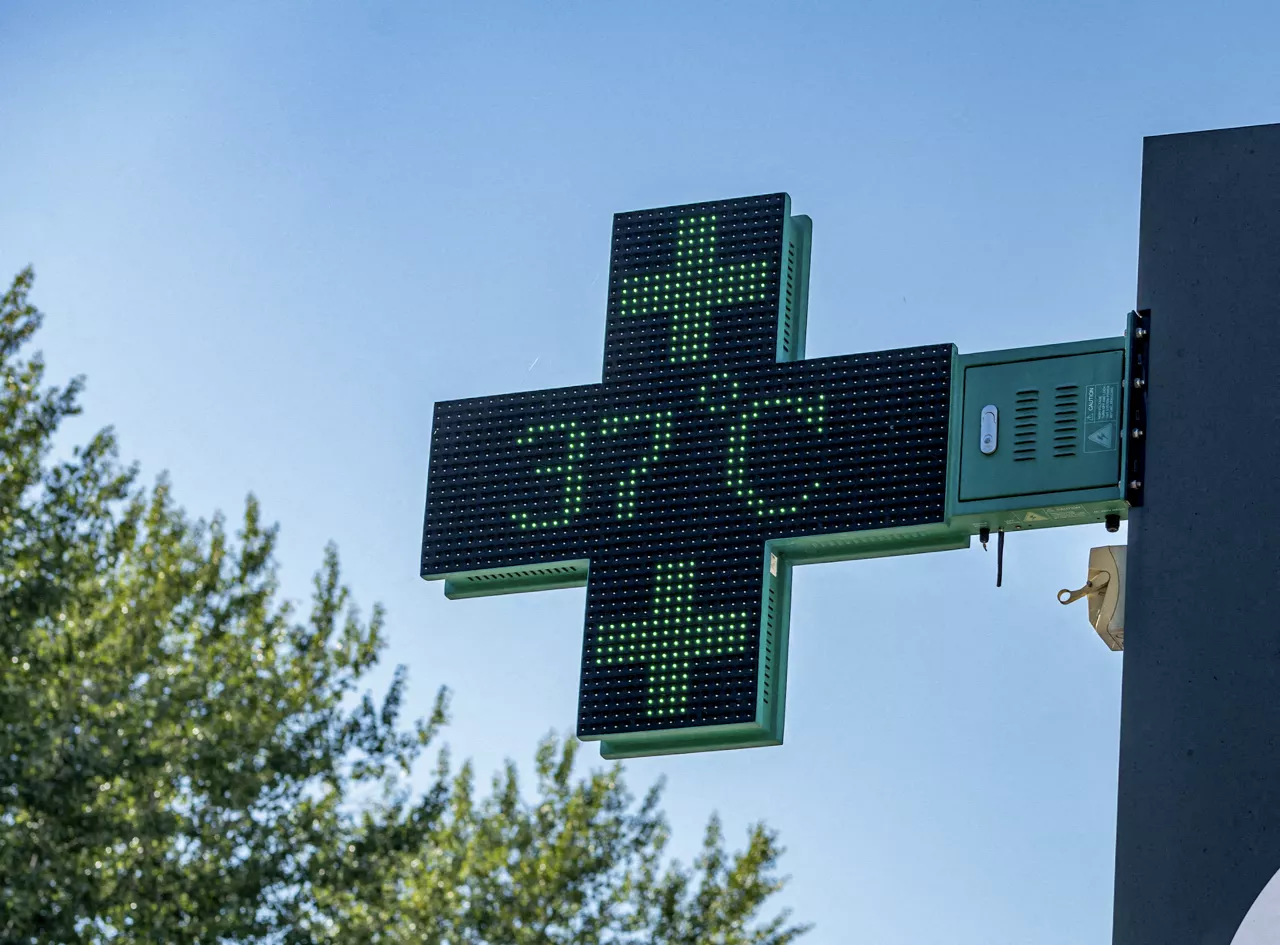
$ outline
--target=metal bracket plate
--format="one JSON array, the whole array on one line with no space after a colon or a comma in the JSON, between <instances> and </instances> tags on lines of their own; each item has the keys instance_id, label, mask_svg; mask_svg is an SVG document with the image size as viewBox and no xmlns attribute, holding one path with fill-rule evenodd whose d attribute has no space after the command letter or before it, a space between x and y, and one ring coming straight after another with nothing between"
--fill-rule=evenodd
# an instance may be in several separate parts
<instances>
[{"instance_id":1,"label":"metal bracket plate","mask_svg":"<svg viewBox=\"0 0 1280 945\"><path fill-rule=\"evenodd\" d=\"M1147 425L1147 402L1149 387L1149 355L1151 310L1141 310L1128 313L1126 336L1126 433L1128 440L1125 453L1124 486L1125 498L1130 507L1142 507L1145 490L1145 461Z\"/></svg>"}]
</instances>

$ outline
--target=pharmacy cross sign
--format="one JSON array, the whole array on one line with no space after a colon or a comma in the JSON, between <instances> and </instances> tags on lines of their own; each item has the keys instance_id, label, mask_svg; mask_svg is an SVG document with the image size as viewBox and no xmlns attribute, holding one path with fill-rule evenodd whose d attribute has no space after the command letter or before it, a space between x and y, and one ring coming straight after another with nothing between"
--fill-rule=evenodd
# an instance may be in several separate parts
<instances>
[{"instance_id":1,"label":"pharmacy cross sign","mask_svg":"<svg viewBox=\"0 0 1280 945\"><path fill-rule=\"evenodd\" d=\"M602 740L606 757L781 743L785 694L789 573L792 564L882 554L898 540L955 548L968 542L927 527L943 525L945 510L952 346L803 360L810 220L792 215L786 194L619 214L614 221L603 383L438 403L435 410L421 569L424 578L445 578L450 598L587 585L586 621L578 715L578 737Z\"/></svg>"}]
</instances>

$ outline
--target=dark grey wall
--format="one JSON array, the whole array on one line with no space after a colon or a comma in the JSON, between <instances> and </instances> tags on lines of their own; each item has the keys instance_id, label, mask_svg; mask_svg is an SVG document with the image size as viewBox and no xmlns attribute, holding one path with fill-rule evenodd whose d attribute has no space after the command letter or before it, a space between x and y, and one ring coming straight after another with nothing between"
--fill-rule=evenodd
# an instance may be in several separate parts
<instances>
[{"instance_id":1,"label":"dark grey wall","mask_svg":"<svg viewBox=\"0 0 1280 945\"><path fill-rule=\"evenodd\" d=\"M1146 506L1131 513L1118 808L1114 945L1227 945L1255 897L1280 865L1280 124L1146 139L1143 157L1138 306L1152 309L1151 359Z\"/></svg>"}]
</instances>

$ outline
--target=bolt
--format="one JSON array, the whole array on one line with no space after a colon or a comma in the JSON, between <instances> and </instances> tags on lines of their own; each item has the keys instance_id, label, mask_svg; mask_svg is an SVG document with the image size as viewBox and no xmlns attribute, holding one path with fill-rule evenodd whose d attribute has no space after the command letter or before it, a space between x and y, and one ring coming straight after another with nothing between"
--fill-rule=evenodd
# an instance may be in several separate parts
<instances>
[{"instance_id":1,"label":"bolt","mask_svg":"<svg viewBox=\"0 0 1280 945\"><path fill-rule=\"evenodd\" d=\"M1134 440L1140 439L1143 435L1143 430L1136 428L1131 431L1131 435Z\"/></svg>"},{"instance_id":2,"label":"bolt","mask_svg":"<svg viewBox=\"0 0 1280 945\"><path fill-rule=\"evenodd\" d=\"M1145 387L1145 380L1140 377L1134 379L1133 383L1133 387L1140 390Z\"/></svg>"},{"instance_id":3,"label":"bolt","mask_svg":"<svg viewBox=\"0 0 1280 945\"><path fill-rule=\"evenodd\" d=\"M1143 484L1141 480L1135 480L1137 479L1129 481L1129 487L1133 490L1139 490L1142 488Z\"/></svg>"},{"instance_id":4,"label":"bolt","mask_svg":"<svg viewBox=\"0 0 1280 945\"><path fill-rule=\"evenodd\" d=\"M1146 329L1141 327L1136 327L1134 333L1135 339L1142 339L1147 337L1148 333Z\"/></svg>"}]
</instances>

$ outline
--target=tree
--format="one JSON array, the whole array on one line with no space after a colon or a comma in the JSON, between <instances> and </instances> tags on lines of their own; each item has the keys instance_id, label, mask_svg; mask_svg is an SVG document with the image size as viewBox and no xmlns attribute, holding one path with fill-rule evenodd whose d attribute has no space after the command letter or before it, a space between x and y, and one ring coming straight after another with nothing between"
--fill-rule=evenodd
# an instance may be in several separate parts
<instances>
[{"instance_id":1,"label":"tree","mask_svg":"<svg viewBox=\"0 0 1280 945\"><path fill-rule=\"evenodd\" d=\"M667 862L659 784L638 800L627 789L619 766L574 778L575 740L549 737L537 747L534 798L526 799L511 763L478 798L469 763L455 773L441 751L426 791L412 792L409 775L447 717L447 692L439 692L430 718L402 725L403 666L380 701L358 691L384 646L384 613L377 606L363 619L341 580L336 551L327 549L305 615L279 594L273 550L276 534L251 496L235 536L221 517L193 521L175 504L167 480L143 488L135 468L122 466L109 429L55 461L52 446L61 421L77 412L82 383L46 388L41 356L22 357L43 318L28 298L33 275L26 269L0 302L0 941L54 943L597 943L784 945L803 933L782 914L762 921L761 912L779 887L777 836L762 824L750 829L745 850L729 854L714 816L692 870Z\"/></svg>"}]
</instances>

